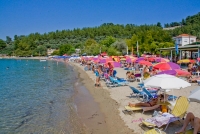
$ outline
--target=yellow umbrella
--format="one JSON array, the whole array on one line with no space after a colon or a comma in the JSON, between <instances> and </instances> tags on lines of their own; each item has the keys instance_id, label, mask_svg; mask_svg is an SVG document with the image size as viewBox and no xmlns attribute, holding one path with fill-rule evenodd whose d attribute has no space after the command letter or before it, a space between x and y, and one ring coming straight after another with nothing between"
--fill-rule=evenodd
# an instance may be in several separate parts
<instances>
[{"instance_id":1,"label":"yellow umbrella","mask_svg":"<svg viewBox=\"0 0 200 134\"><path fill-rule=\"evenodd\" d=\"M178 64L183 63L195 63L195 60L185 59L181 59L183 60L180 60L177 62Z\"/></svg>"},{"instance_id":2,"label":"yellow umbrella","mask_svg":"<svg viewBox=\"0 0 200 134\"><path fill-rule=\"evenodd\" d=\"M121 61L125 60L123 61L127 60L125 58L121 58L120 61Z\"/></svg>"}]
</instances>

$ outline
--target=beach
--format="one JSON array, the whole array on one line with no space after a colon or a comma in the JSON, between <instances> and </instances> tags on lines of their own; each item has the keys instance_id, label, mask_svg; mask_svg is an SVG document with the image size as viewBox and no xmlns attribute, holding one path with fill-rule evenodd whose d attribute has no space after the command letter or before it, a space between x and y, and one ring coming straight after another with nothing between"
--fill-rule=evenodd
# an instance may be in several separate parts
<instances>
[{"instance_id":1,"label":"beach","mask_svg":"<svg viewBox=\"0 0 200 134\"><path fill-rule=\"evenodd\" d=\"M149 111L142 113L142 111L135 111L131 114L125 114L121 111L125 110L124 106L128 105L129 102L137 104L138 100L130 95L133 91L127 86L122 86L111 88L106 87L105 83L101 80L102 87L95 88L94 84L95 78L95 74L90 71L84 71L84 67L77 63L69 62L80 75L79 76L82 80L82 82L99 106L101 114L102 112L101 118L95 118L95 112L91 114L92 119L83 118L83 122L87 122L85 124L88 129L89 133L103 133L118 134L125 133L129 134L130 133L139 134L143 133L150 128L140 126L141 122L141 119L146 119L152 117L153 111ZM183 89L170 91L166 93L168 94L178 96L184 96L188 97L190 94L190 92L198 87L197 83L192 83L192 86ZM170 124L166 131L162 131L162 133L170 134L175 132L179 130L182 126L182 120L180 124L177 120L176 122ZM187 112L193 112L195 116L200 117L200 104L195 102L190 102ZM126 71L122 68L114 68L117 72L117 77L126 78ZM130 82L129 85L137 88L138 82ZM94 107L87 107L85 108L92 110ZM159 129L164 130L165 126L164 126ZM94 126L90 126L91 123Z\"/></svg>"}]
</instances>

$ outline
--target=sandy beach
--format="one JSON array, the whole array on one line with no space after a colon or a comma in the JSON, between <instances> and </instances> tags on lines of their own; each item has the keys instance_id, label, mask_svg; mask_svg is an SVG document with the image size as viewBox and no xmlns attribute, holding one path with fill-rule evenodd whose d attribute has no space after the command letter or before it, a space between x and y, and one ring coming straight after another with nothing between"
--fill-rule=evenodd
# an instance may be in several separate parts
<instances>
[{"instance_id":1,"label":"sandy beach","mask_svg":"<svg viewBox=\"0 0 200 134\"><path fill-rule=\"evenodd\" d=\"M134 103L138 102L138 100L132 97L131 99L130 94L133 91L128 87L130 86L123 86L111 88L106 87L105 83L101 81L102 87L95 88L94 85L95 75L90 71L84 71L84 67L79 65L78 63L70 63L75 69L79 74L80 72L80 76L83 80L83 83L98 104L100 108L100 111L103 113L102 118L106 119L103 122L100 118L95 120L97 122L101 121L100 122L103 127L96 127L99 129L93 130L89 130L90 132L95 133L103 133L116 134L127 133L127 134L131 133L140 134L145 132L145 131L150 129L151 128L144 127L140 127L141 120L140 122L140 118L146 119L152 117L153 111L149 111L142 114L142 111L136 111L129 115L130 114L124 114L122 111L126 108L124 108L129 102ZM189 96L190 92L198 87L197 83L192 83L192 86L183 89L170 91L168 94L173 94L177 96ZM175 132L181 128L182 125L183 124L177 121L175 122L170 124L168 128L165 132L163 130L162 133L170 134ZM190 102L189 109L188 107L188 112L193 112L195 116L200 117L200 104L195 102ZM125 73L127 71L122 68L114 68L117 72L117 77L124 78L126 77ZM137 87L138 82L130 82L129 85L132 86ZM160 128L162 130L166 127L164 126ZM88 109L92 109L92 107L88 107Z\"/></svg>"}]
</instances>

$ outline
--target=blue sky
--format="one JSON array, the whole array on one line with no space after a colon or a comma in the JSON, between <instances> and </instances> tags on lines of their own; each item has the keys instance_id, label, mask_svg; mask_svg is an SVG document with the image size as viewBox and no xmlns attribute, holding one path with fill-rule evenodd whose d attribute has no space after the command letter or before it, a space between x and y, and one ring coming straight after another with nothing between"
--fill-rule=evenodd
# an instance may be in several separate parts
<instances>
[{"instance_id":1,"label":"blue sky","mask_svg":"<svg viewBox=\"0 0 200 134\"><path fill-rule=\"evenodd\" d=\"M68 29L99 26L104 23L125 24L134 24L138 25L145 24L155 24L160 21L162 25L166 23L176 22L180 22L182 18L186 18L187 16L197 14L200 10L200 0L0 0L0 39L6 39L6 36L10 36L12 39L16 35L29 35L27 34L38 32L42 34L48 32L59 30Z\"/></svg>"}]
</instances>

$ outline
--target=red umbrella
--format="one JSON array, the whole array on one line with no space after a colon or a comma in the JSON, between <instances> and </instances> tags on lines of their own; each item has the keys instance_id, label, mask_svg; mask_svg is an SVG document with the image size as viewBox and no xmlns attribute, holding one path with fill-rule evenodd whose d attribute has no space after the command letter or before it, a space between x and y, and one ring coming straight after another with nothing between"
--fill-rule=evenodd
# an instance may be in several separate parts
<instances>
[{"instance_id":1,"label":"red umbrella","mask_svg":"<svg viewBox=\"0 0 200 134\"><path fill-rule=\"evenodd\" d=\"M143 60L142 60L138 62L140 63L138 64L149 66L153 66L151 62Z\"/></svg>"},{"instance_id":2,"label":"red umbrella","mask_svg":"<svg viewBox=\"0 0 200 134\"><path fill-rule=\"evenodd\" d=\"M190 72L183 70L179 69L175 69L175 70L177 74L177 75L182 76L186 76L192 74Z\"/></svg>"},{"instance_id":3,"label":"red umbrella","mask_svg":"<svg viewBox=\"0 0 200 134\"><path fill-rule=\"evenodd\" d=\"M188 72L180 69L177 69L173 70L167 70L157 73L160 74L167 74L177 76L187 76L192 75Z\"/></svg>"},{"instance_id":4,"label":"red umbrella","mask_svg":"<svg viewBox=\"0 0 200 134\"><path fill-rule=\"evenodd\" d=\"M146 59L151 62L155 61L155 58L153 57L149 57L151 58Z\"/></svg>"},{"instance_id":5,"label":"red umbrella","mask_svg":"<svg viewBox=\"0 0 200 134\"><path fill-rule=\"evenodd\" d=\"M157 69L163 71L167 70L180 69L180 66L179 65L172 62L168 62L164 63L159 63L153 66L155 67L152 68Z\"/></svg>"}]
</instances>

